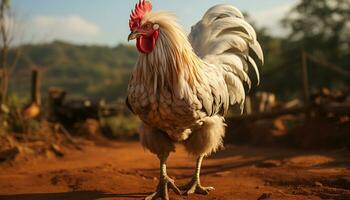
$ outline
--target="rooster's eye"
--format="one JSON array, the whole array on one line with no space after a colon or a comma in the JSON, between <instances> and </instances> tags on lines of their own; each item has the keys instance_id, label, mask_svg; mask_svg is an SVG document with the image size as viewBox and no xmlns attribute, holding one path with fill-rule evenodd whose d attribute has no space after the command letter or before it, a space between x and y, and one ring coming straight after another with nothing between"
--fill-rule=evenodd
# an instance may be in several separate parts
<instances>
[{"instance_id":1,"label":"rooster's eye","mask_svg":"<svg viewBox=\"0 0 350 200\"><path fill-rule=\"evenodd\" d=\"M158 24L154 24L152 28L154 29L152 30L158 30L159 29L159 25Z\"/></svg>"}]
</instances>

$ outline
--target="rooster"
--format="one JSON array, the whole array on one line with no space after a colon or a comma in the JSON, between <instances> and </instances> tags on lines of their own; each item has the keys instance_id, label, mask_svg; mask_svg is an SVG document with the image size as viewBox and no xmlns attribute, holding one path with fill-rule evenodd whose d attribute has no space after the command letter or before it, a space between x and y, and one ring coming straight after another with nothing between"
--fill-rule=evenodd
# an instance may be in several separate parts
<instances>
[{"instance_id":1,"label":"rooster","mask_svg":"<svg viewBox=\"0 0 350 200\"><path fill-rule=\"evenodd\" d=\"M136 39L136 46L140 54L128 86L127 105L132 112L140 117L142 121L139 132L141 144L147 149L158 156L160 163L160 179L155 192L146 198L146 200L160 199L169 199L168 189L172 189L176 194L189 194L193 193L206 195L215 188L201 186L200 171L203 158L218 150L222 146L225 129L224 117L231 105L238 104L242 110L245 97L245 88L250 88L253 79L259 82L258 64L263 64L263 53L253 28L245 21L241 12L236 8L230 5L217 5L209 9L198 23L193 26L190 35L187 37L173 15L168 12L152 12L152 5L150 1L140 0L136 5L130 16L129 24L131 32L128 37L128 41ZM181 143L189 153L197 158L195 172L193 178L185 185L177 187L174 181L167 175L166 162L170 153L175 151L175 143Z\"/></svg>"}]
</instances>

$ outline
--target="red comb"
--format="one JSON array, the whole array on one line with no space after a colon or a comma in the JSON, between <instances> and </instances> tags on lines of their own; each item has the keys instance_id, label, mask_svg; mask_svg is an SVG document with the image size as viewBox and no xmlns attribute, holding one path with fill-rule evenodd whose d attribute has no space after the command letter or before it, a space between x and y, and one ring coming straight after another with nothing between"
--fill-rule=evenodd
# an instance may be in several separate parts
<instances>
[{"instance_id":1,"label":"red comb","mask_svg":"<svg viewBox=\"0 0 350 200\"><path fill-rule=\"evenodd\" d=\"M139 4L138 2L135 6L135 9L131 11L131 13L129 23L130 29L132 29L139 26L141 20L146 13L151 11L152 10L152 6L150 1L144 0L139 0Z\"/></svg>"}]
</instances>

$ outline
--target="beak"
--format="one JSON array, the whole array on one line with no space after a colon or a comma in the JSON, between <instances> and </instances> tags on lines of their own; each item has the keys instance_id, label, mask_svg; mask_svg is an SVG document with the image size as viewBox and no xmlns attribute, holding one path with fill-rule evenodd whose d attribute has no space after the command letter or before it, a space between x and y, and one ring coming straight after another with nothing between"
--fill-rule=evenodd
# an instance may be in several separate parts
<instances>
[{"instance_id":1,"label":"beak","mask_svg":"<svg viewBox=\"0 0 350 200\"><path fill-rule=\"evenodd\" d=\"M128 41L136 39L136 38L141 34L136 31L132 31L129 35L128 37Z\"/></svg>"}]
</instances>

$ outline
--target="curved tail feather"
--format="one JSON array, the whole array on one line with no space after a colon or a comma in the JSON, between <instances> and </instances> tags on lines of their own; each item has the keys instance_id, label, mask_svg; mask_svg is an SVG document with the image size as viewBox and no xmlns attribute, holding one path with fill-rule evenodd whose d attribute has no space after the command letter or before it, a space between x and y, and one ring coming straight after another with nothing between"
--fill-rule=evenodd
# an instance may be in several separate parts
<instances>
[{"instance_id":1,"label":"curved tail feather","mask_svg":"<svg viewBox=\"0 0 350 200\"><path fill-rule=\"evenodd\" d=\"M251 87L251 79L250 74L254 74L258 84L260 79L257 61L252 58L250 53L253 52L261 65L264 63L263 52L259 43L257 40L256 32L250 24L246 22L243 15L238 9L231 5L223 5L217 5L209 9L198 23L192 27L189 39L196 54L208 63L222 67L228 89L231 104L240 103L242 108L245 97L244 83ZM252 69L254 73L249 73Z\"/></svg>"}]
</instances>

